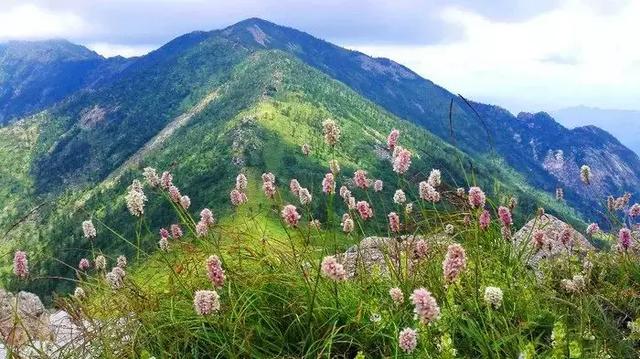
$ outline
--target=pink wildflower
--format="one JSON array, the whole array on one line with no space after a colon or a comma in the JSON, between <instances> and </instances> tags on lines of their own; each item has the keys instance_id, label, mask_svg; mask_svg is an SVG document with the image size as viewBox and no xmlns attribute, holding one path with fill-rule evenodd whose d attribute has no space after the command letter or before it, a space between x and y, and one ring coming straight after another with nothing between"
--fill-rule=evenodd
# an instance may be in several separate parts
<instances>
[{"instance_id":1,"label":"pink wildflower","mask_svg":"<svg viewBox=\"0 0 640 359\"><path fill-rule=\"evenodd\" d=\"M335 192L335 186L336 186L333 173L327 173L324 178L322 182L322 188L324 193L327 194L331 194Z\"/></svg>"},{"instance_id":2,"label":"pink wildflower","mask_svg":"<svg viewBox=\"0 0 640 359\"><path fill-rule=\"evenodd\" d=\"M399 334L398 341L398 345L405 353L410 354L416 349L417 345L417 339L418 335L415 329L408 328L404 328Z\"/></svg>"},{"instance_id":3,"label":"pink wildflower","mask_svg":"<svg viewBox=\"0 0 640 359\"><path fill-rule=\"evenodd\" d=\"M479 225L482 230L486 230L489 226L491 221L491 216L489 211L485 210L483 210L483 211L479 218Z\"/></svg>"},{"instance_id":4,"label":"pink wildflower","mask_svg":"<svg viewBox=\"0 0 640 359\"><path fill-rule=\"evenodd\" d=\"M464 248L459 244L455 243L448 246L447 253L442 265L445 282L450 283L455 281L466 267L466 256Z\"/></svg>"},{"instance_id":5,"label":"pink wildflower","mask_svg":"<svg viewBox=\"0 0 640 359\"><path fill-rule=\"evenodd\" d=\"M243 204L247 202L247 198L245 193L241 192L236 189L233 189L230 193L230 198L231 202L234 206L238 206Z\"/></svg>"},{"instance_id":6,"label":"pink wildflower","mask_svg":"<svg viewBox=\"0 0 640 359\"><path fill-rule=\"evenodd\" d=\"M428 254L428 252L429 248L427 243L424 239L420 239L414 243L413 255L415 259L421 259L425 258Z\"/></svg>"},{"instance_id":7,"label":"pink wildflower","mask_svg":"<svg viewBox=\"0 0 640 359\"><path fill-rule=\"evenodd\" d=\"M569 247L572 243L572 240L573 232L572 228L568 226L564 226L560 234L560 241L565 247Z\"/></svg>"},{"instance_id":8,"label":"pink wildflower","mask_svg":"<svg viewBox=\"0 0 640 359\"><path fill-rule=\"evenodd\" d=\"M640 204L636 203L634 204L633 204L629 210L629 216L634 217L639 217L640 215Z\"/></svg>"},{"instance_id":9,"label":"pink wildflower","mask_svg":"<svg viewBox=\"0 0 640 359\"><path fill-rule=\"evenodd\" d=\"M244 174L240 173L241 174L238 174L236 178L236 182L235 189L237 189L239 191L244 192L247 188L248 182L247 178Z\"/></svg>"},{"instance_id":10,"label":"pink wildflower","mask_svg":"<svg viewBox=\"0 0 640 359\"><path fill-rule=\"evenodd\" d=\"M123 255L121 255L117 257L117 268L119 268L124 269L127 265L127 258Z\"/></svg>"},{"instance_id":11,"label":"pink wildflower","mask_svg":"<svg viewBox=\"0 0 640 359\"><path fill-rule=\"evenodd\" d=\"M414 305L414 312L417 318L423 324L427 324L435 320L439 317L440 313L440 309L435 299L429 291L424 288L418 288L420 289L415 289L413 293L410 297L411 300Z\"/></svg>"},{"instance_id":12,"label":"pink wildflower","mask_svg":"<svg viewBox=\"0 0 640 359\"><path fill-rule=\"evenodd\" d=\"M138 180L134 180L129 188L129 191L125 198L128 209L132 215L139 217L144 214L144 204L147 200L147 199L142 190L141 184Z\"/></svg>"},{"instance_id":13,"label":"pink wildflower","mask_svg":"<svg viewBox=\"0 0 640 359\"><path fill-rule=\"evenodd\" d=\"M431 202L436 203L440 201L440 194L435 188L425 181L423 181L419 183L419 190L420 198L427 201Z\"/></svg>"},{"instance_id":14,"label":"pink wildflower","mask_svg":"<svg viewBox=\"0 0 640 359\"><path fill-rule=\"evenodd\" d=\"M284 207L281 212L281 216L287 225L291 226L292 227L296 227L301 216L297 211L296 207L290 204L289 204L285 206Z\"/></svg>"},{"instance_id":15,"label":"pink wildflower","mask_svg":"<svg viewBox=\"0 0 640 359\"><path fill-rule=\"evenodd\" d=\"M13 265L14 274L18 277L22 279L26 278L29 273L27 254L23 251L16 251L14 256Z\"/></svg>"},{"instance_id":16,"label":"pink wildflower","mask_svg":"<svg viewBox=\"0 0 640 359\"><path fill-rule=\"evenodd\" d=\"M199 290L195 292L194 299L194 307L197 314L203 316L218 312L220 308L219 296L217 292L212 290Z\"/></svg>"},{"instance_id":17,"label":"pink wildflower","mask_svg":"<svg viewBox=\"0 0 640 359\"><path fill-rule=\"evenodd\" d=\"M161 181L157 173L156 169L149 167L147 167L143 169L143 175L145 179L150 186L154 188L156 188L160 186Z\"/></svg>"},{"instance_id":18,"label":"pink wildflower","mask_svg":"<svg viewBox=\"0 0 640 359\"><path fill-rule=\"evenodd\" d=\"M300 184L297 179L292 179L289 186L292 193L297 196L299 195L299 191L301 187Z\"/></svg>"},{"instance_id":19,"label":"pink wildflower","mask_svg":"<svg viewBox=\"0 0 640 359\"><path fill-rule=\"evenodd\" d=\"M164 228L161 228L159 232L161 238L169 238L170 234L168 230Z\"/></svg>"},{"instance_id":20,"label":"pink wildflower","mask_svg":"<svg viewBox=\"0 0 640 359\"><path fill-rule=\"evenodd\" d=\"M168 190L169 191L169 195L172 201L176 203L179 203L181 198L181 194L179 190L175 185L171 185Z\"/></svg>"},{"instance_id":21,"label":"pink wildflower","mask_svg":"<svg viewBox=\"0 0 640 359\"><path fill-rule=\"evenodd\" d=\"M180 199L180 204L183 209L186 210L190 207L191 203L191 201L189 197L185 195L183 195Z\"/></svg>"},{"instance_id":22,"label":"pink wildflower","mask_svg":"<svg viewBox=\"0 0 640 359\"><path fill-rule=\"evenodd\" d=\"M208 226L213 226L215 222L215 219L210 209L206 208L204 208L200 213L200 217L201 217L200 221Z\"/></svg>"},{"instance_id":23,"label":"pink wildflower","mask_svg":"<svg viewBox=\"0 0 640 359\"><path fill-rule=\"evenodd\" d=\"M170 172L165 171L165 172L162 173L160 181L161 187L164 189L169 189L169 188L172 184L173 177L172 176Z\"/></svg>"},{"instance_id":24,"label":"pink wildflower","mask_svg":"<svg viewBox=\"0 0 640 359\"><path fill-rule=\"evenodd\" d=\"M164 252L168 251L169 247L169 242L167 238L162 236L158 243L160 250L164 251Z\"/></svg>"},{"instance_id":25,"label":"pink wildflower","mask_svg":"<svg viewBox=\"0 0 640 359\"><path fill-rule=\"evenodd\" d=\"M399 174L403 174L407 172L411 164L411 152L406 149L398 147L398 151L393 159L393 171Z\"/></svg>"},{"instance_id":26,"label":"pink wildflower","mask_svg":"<svg viewBox=\"0 0 640 359\"><path fill-rule=\"evenodd\" d=\"M397 233L400 231L400 218L397 213L393 212L392 212L388 214L389 227L392 233Z\"/></svg>"},{"instance_id":27,"label":"pink wildflower","mask_svg":"<svg viewBox=\"0 0 640 359\"><path fill-rule=\"evenodd\" d=\"M600 231L600 229L597 223L592 223L588 225L587 230L587 234L592 235Z\"/></svg>"},{"instance_id":28,"label":"pink wildflower","mask_svg":"<svg viewBox=\"0 0 640 359\"><path fill-rule=\"evenodd\" d=\"M434 169L432 169L428 178L428 183L433 187L437 187L441 185L441 174L440 170Z\"/></svg>"},{"instance_id":29,"label":"pink wildflower","mask_svg":"<svg viewBox=\"0 0 640 359\"><path fill-rule=\"evenodd\" d=\"M369 184L369 181L366 176L367 172L359 169L355 171L353 179L356 186L360 188L364 189L368 188Z\"/></svg>"},{"instance_id":30,"label":"pink wildflower","mask_svg":"<svg viewBox=\"0 0 640 359\"><path fill-rule=\"evenodd\" d=\"M299 193L299 199L301 204L303 205L307 205L311 203L312 201L312 196L310 192L307 188L300 188Z\"/></svg>"},{"instance_id":31,"label":"pink wildflower","mask_svg":"<svg viewBox=\"0 0 640 359\"><path fill-rule=\"evenodd\" d=\"M483 191L478 187L472 187L469 189L468 196L469 204L470 204L472 208L484 208L486 200L486 197Z\"/></svg>"},{"instance_id":32,"label":"pink wildflower","mask_svg":"<svg viewBox=\"0 0 640 359\"><path fill-rule=\"evenodd\" d=\"M498 210L498 215L502 224L502 226L506 227L510 227L512 224L512 219L511 214L508 208L503 206L500 206Z\"/></svg>"},{"instance_id":33,"label":"pink wildflower","mask_svg":"<svg viewBox=\"0 0 640 359\"><path fill-rule=\"evenodd\" d=\"M263 190L265 194L266 197L272 199L275 195L276 191L276 187L274 182L269 181L265 181L264 183L263 181Z\"/></svg>"},{"instance_id":34,"label":"pink wildflower","mask_svg":"<svg viewBox=\"0 0 640 359\"><path fill-rule=\"evenodd\" d=\"M178 239L183 236L183 232L181 228L178 224L172 224L170 228L171 230L172 237L175 239Z\"/></svg>"},{"instance_id":35,"label":"pink wildflower","mask_svg":"<svg viewBox=\"0 0 640 359\"><path fill-rule=\"evenodd\" d=\"M364 201L357 201L356 206L357 210L361 218L366 221L367 220L373 217L373 211L368 202Z\"/></svg>"},{"instance_id":36,"label":"pink wildflower","mask_svg":"<svg viewBox=\"0 0 640 359\"><path fill-rule=\"evenodd\" d=\"M631 231L627 228L623 228L619 230L618 241L618 250L622 251L626 251L630 248L631 244L632 237L631 236Z\"/></svg>"},{"instance_id":37,"label":"pink wildflower","mask_svg":"<svg viewBox=\"0 0 640 359\"><path fill-rule=\"evenodd\" d=\"M82 227L85 238L92 239L96 238L97 233L95 228L91 220L87 220L82 222Z\"/></svg>"},{"instance_id":38,"label":"pink wildflower","mask_svg":"<svg viewBox=\"0 0 640 359\"><path fill-rule=\"evenodd\" d=\"M374 182L374 186L373 187L375 192L379 192L382 191L383 187L383 181L378 179Z\"/></svg>"},{"instance_id":39,"label":"pink wildflower","mask_svg":"<svg viewBox=\"0 0 640 359\"><path fill-rule=\"evenodd\" d=\"M273 173L269 172L267 173L263 173L261 176L263 182L275 182L275 176Z\"/></svg>"},{"instance_id":40,"label":"pink wildflower","mask_svg":"<svg viewBox=\"0 0 640 359\"><path fill-rule=\"evenodd\" d=\"M540 230L536 230L533 235L533 246L538 250L542 249L544 247L545 241L545 232Z\"/></svg>"},{"instance_id":41,"label":"pink wildflower","mask_svg":"<svg viewBox=\"0 0 640 359\"><path fill-rule=\"evenodd\" d=\"M401 289L397 287L396 287L389 289L389 294L391 298L395 305L401 305L404 301L404 295Z\"/></svg>"},{"instance_id":42,"label":"pink wildflower","mask_svg":"<svg viewBox=\"0 0 640 359\"><path fill-rule=\"evenodd\" d=\"M331 119L327 119L322 122L323 127L323 131L325 143L330 146L335 146L340 138L340 129L335 121Z\"/></svg>"},{"instance_id":43,"label":"pink wildflower","mask_svg":"<svg viewBox=\"0 0 640 359\"><path fill-rule=\"evenodd\" d=\"M212 284L216 287L221 287L224 285L225 277L225 272L222 267L222 264L219 258L215 255L211 255L206 261L207 275Z\"/></svg>"},{"instance_id":44,"label":"pink wildflower","mask_svg":"<svg viewBox=\"0 0 640 359\"><path fill-rule=\"evenodd\" d=\"M395 204L403 204L405 201L406 203L406 196L402 189L397 189L395 193L393 199Z\"/></svg>"},{"instance_id":45,"label":"pink wildflower","mask_svg":"<svg viewBox=\"0 0 640 359\"><path fill-rule=\"evenodd\" d=\"M209 228L207 224L201 220L197 223L195 228L197 237L203 237L207 235L208 234L208 230Z\"/></svg>"},{"instance_id":46,"label":"pink wildflower","mask_svg":"<svg viewBox=\"0 0 640 359\"><path fill-rule=\"evenodd\" d=\"M340 187L339 192L340 196L346 201L350 196L351 198L351 191L344 185Z\"/></svg>"},{"instance_id":47,"label":"pink wildflower","mask_svg":"<svg viewBox=\"0 0 640 359\"><path fill-rule=\"evenodd\" d=\"M82 258L79 262L78 268L83 271L85 271L90 268L90 263L88 259L84 258Z\"/></svg>"},{"instance_id":48,"label":"pink wildflower","mask_svg":"<svg viewBox=\"0 0 640 359\"><path fill-rule=\"evenodd\" d=\"M351 233L353 231L354 227L354 222L350 215L347 213L345 213L342 218L342 222L341 223L343 232L347 233Z\"/></svg>"},{"instance_id":49,"label":"pink wildflower","mask_svg":"<svg viewBox=\"0 0 640 359\"><path fill-rule=\"evenodd\" d=\"M346 272L344 269L343 265L339 263L334 256L327 256L323 258L321 265L321 269L324 276L331 279L335 281L341 281L346 279Z\"/></svg>"},{"instance_id":50,"label":"pink wildflower","mask_svg":"<svg viewBox=\"0 0 640 359\"><path fill-rule=\"evenodd\" d=\"M394 128L389 134L387 138L387 145L388 149L393 150L396 146L399 138L400 132L396 129Z\"/></svg>"}]
</instances>

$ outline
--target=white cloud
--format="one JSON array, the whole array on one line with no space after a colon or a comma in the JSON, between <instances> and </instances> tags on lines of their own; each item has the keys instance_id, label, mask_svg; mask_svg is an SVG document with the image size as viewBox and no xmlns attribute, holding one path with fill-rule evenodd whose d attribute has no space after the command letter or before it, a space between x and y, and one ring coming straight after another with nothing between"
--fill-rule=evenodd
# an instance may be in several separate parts
<instances>
[{"instance_id":1,"label":"white cloud","mask_svg":"<svg viewBox=\"0 0 640 359\"><path fill-rule=\"evenodd\" d=\"M71 12L65 11L52 11L30 4L21 4L0 12L0 40L25 39L40 39L63 38L90 31L91 27L80 17Z\"/></svg>"},{"instance_id":2,"label":"white cloud","mask_svg":"<svg viewBox=\"0 0 640 359\"><path fill-rule=\"evenodd\" d=\"M153 45L135 45L115 44L101 42L97 43L90 43L85 46L105 57L111 57L119 55L125 57L131 57L144 55L152 51L158 47Z\"/></svg>"},{"instance_id":3,"label":"white cloud","mask_svg":"<svg viewBox=\"0 0 640 359\"><path fill-rule=\"evenodd\" d=\"M476 99L501 103L513 111L549 109L578 104L619 108L638 109L640 88L640 51L636 37L640 30L640 1L630 1L617 11L604 14L585 2L568 1L563 6L521 22L493 22L472 12L452 7L445 8L441 14L442 18L465 29L466 36L459 42L425 46L350 46L363 52L391 58L406 65L422 75L454 91L458 91Z\"/></svg>"}]
</instances>

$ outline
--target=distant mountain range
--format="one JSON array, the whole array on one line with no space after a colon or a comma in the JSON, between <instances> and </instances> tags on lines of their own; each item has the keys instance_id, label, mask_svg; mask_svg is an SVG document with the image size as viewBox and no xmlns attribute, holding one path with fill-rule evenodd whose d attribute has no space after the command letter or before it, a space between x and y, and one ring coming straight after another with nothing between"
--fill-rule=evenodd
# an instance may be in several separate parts
<instances>
[{"instance_id":1,"label":"distant mountain range","mask_svg":"<svg viewBox=\"0 0 640 359\"><path fill-rule=\"evenodd\" d=\"M555 118L565 126L571 128L589 125L593 125L601 128L611 133L625 145L631 149L637 154L640 154L640 111L627 110L605 109L583 106L576 106L555 111L552 113Z\"/></svg>"},{"instance_id":2,"label":"distant mountain range","mask_svg":"<svg viewBox=\"0 0 640 359\"><path fill-rule=\"evenodd\" d=\"M121 198L134 173L146 165L174 170L179 182L199 194L193 198L194 208L210 206L220 212L228 209L227 189L238 171L272 171L281 178L299 177L316 184L322 179L330 153L319 137L323 118L335 118L343 129L344 148L352 152L335 153L343 164L343 181L361 167L393 184L396 180L385 156L385 135L393 128L401 129L405 142L415 155L409 180L418 183L432 167L442 169L445 182L462 188L476 182L497 198L510 193L520 198L517 215L531 215L539 205L575 224L602 217L604 196L640 190L640 158L611 135L593 126L569 130L545 113L513 115L500 107L468 101L388 59L374 58L326 42L300 31L253 18L218 31L186 33L156 50L140 58L104 58L85 48L64 41L14 42L0 46L0 142L0 229L12 231L3 246L14 246L15 241L33 241L47 253L58 250L62 242L73 248L84 245L77 224L87 216L85 208L96 208L105 221L123 221L126 216ZM579 181L579 167L585 163L592 167L592 183L588 188ZM324 163L316 163L299 154L302 143L309 143ZM168 214L159 209L147 209L159 223ZM559 202L553 198L557 186L564 188L565 201ZM77 253L56 254L72 264ZM19 220L32 213L33 224ZM58 265L46 272L55 274Z\"/></svg>"}]
</instances>

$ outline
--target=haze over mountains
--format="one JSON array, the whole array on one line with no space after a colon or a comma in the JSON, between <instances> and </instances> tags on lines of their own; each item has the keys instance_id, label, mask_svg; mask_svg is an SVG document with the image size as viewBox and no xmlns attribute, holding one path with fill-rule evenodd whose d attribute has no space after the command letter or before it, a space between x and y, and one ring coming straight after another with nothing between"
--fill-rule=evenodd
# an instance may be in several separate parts
<instances>
[{"instance_id":1,"label":"haze over mountains","mask_svg":"<svg viewBox=\"0 0 640 359\"><path fill-rule=\"evenodd\" d=\"M14 238L30 238L53 252L62 238L72 244L82 242L80 236L70 236L85 213L81 210L122 195L133 173L146 164L175 170L183 183L203 194L193 204L224 210L228 205L226 187L240 168L249 167L259 171L322 177L321 164L305 162L298 149L303 142L326 154L316 134L324 117L336 118L343 128L346 146L359 155L340 153L346 174L366 164L377 176L394 181L383 153L385 135L394 127L400 128L415 154L414 165L421 172L410 180L421 180L431 168L441 168L447 181L463 188L476 180L500 191L517 194L523 213L532 214L539 205L576 223L601 216L603 197L640 189L640 158L608 133L595 127L567 129L545 113L522 113L516 116L497 106L469 102L394 62L347 50L300 31L253 18L221 30L194 32L178 37L157 50L138 58L104 58L85 48L62 41L16 42L0 45L0 122L6 126L0 130L4 145L0 152L3 170L0 183L11 195L0 201L3 210L0 226L7 229L44 200L48 205L35 220L48 224L46 232L34 227L12 231ZM100 213L116 221L124 206L119 200L103 208ZM582 164L592 166L592 185L587 192L578 175ZM564 188L566 202L553 200L556 187Z\"/></svg>"}]
</instances>

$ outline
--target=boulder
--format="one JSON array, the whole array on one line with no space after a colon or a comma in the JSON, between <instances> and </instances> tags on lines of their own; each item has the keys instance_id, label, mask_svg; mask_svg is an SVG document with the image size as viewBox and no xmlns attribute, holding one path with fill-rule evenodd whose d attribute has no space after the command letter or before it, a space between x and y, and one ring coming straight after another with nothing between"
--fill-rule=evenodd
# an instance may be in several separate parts
<instances>
[{"instance_id":1,"label":"boulder","mask_svg":"<svg viewBox=\"0 0 640 359\"><path fill-rule=\"evenodd\" d=\"M4 343L11 346L19 346L31 341L41 341L50 340L51 334L49 327L49 314L46 310L39 297L32 293L22 291L15 295L0 288L0 334Z\"/></svg>"}]
</instances>

